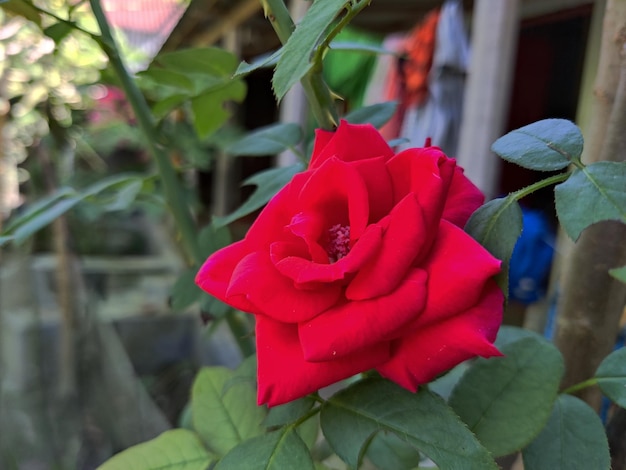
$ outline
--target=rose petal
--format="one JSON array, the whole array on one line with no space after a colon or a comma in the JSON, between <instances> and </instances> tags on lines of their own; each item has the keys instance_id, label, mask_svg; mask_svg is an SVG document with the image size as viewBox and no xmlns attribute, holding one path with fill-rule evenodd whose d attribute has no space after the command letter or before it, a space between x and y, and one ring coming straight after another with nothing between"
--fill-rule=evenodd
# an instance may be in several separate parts
<instances>
[{"instance_id":1,"label":"rose petal","mask_svg":"<svg viewBox=\"0 0 626 470\"><path fill-rule=\"evenodd\" d=\"M304 185L312 175L312 172L308 171L294 175L291 181L274 196L263 209L246 234L246 238L252 251L269 247L270 243L287 238L289 238L289 233L284 228L290 224L293 217L298 211L297 205L298 195Z\"/></svg>"},{"instance_id":2,"label":"rose petal","mask_svg":"<svg viewBox=\"0 0 626 470\"><path fill-rule=\"evenodd\" d=\"M360 237L368 224L369 216L369 197L365 183L357 170L352 166L336 158L332 157L324 162L314 173L303 187L299 195L299 202L300 210L307 215L316 214L325 230L336 224L345 225L349 223L351 240L355 240Z\"/></svg>"},{"instance_id":3,"label":"rose petal","mask_svg":"<svg viewBox=\"0 0 626 470\"><path fill-rule=\"evenodd\" d=\"M393 156L393 152L379 132L370 124L364 124L360 125L350 124L344 120L341 120L340 124L331 139L326 141L328 135L324 133L316 135L316 138L321 135L322 141L319 145L315 145L309 168L313 169L319 167L329 158L336 157L346 162L378 157L382 157L389 158Z\"/></svg>"},{"instance_id":4,"label":"rose petal","mask_svg":"<svg viewBox=\"0 0 626 470\"><path fill-rule=\"evenodd\" d=\"M489 357L502 355L493 344L502 316L503 294L494 281L490 281L483 291L479 303L470 309L445 321L434 323L427 327L418 329L393 343L391 360L377 368L378 372L408 390L416 391L419 385L427 383L441 373L446 371L466 360L476 356Z\"/></svg>"},{"instance_id":5,"label":"rose petal","mask_svg":"<svg viewBox=\"0 0 626 470\"><path fill-rule=\"evenodd\" d=\"M391 212L388 221L388 225L384 232L381 248L376 255L365 264L357 273L346 289L346 297L351 300L363 300L389 294L396 288L423 249L428 249L428 240L434 236L429 233L429 229L425 224L422 213L422 209L419 205L414 194L409 193Z\"/></svg>"},{"instance_id":6,"label":"rose petal","mask_svg":"<svg viewBox=\"0 0 626 470\"><path fill-rule=\"evenodd\" d=\"M353 354L363 349L391 339L400 330L419 315L426 301L427 291L426 285L427 277L424 271L415 269L407 277L391 294L370 300L348 302L336 307L330 308L320 315L299 325L300 340L305 359L314 362L331 360Z\"/></svg>"},{"instance_id":7,"label":"rose petal","mask_svg":"<svg viewBox=\"0 0 626 470\"><path fill-rule=\"evenodd\" d=\"M321 264L307 259L293 247L290 252L288 245L276 243L272 245L270 251L271 258L280 273L292 279L299 286L303 286L308 283L331 282L345 279L348 274L358 271L364 263L375 255L380 248L382 236L382 228L378 225L370 225L359 240L355 244L346 256L333 263Z\"/></svg>"},{"instance_id":8,"label":"rose petal","mask_svg":"<svg viewBox=\"0 0 626 470\"><path fill-rule=\"evenodd\" d=\"M387 167L392 179L394 190L394 199L396 203L405 197L408 193L412 192L416 194L419 203L423 210L427 226L437 223L442 214L448 192L449 186L452 180L456 163L453 159L447 158L443 152L437 147L429 147L427 148L416 148L408 149L398 154L387 162Z\"/></svg>"},{"instance_id":9,"label":"rose petal","mask_svg":"<svg viewBox=\"0 0 626 470\"><path fill-rule=\"evenodd\" d=\"M472 213L482 205L484 201L484 196L480 190L463 174L463 170L459 167L456 167L448 193L442 218L462 228L464 227Z\"/></svg>"},{"instance_id":10,"label":"rose petal","mask_svg":"<svg viewBox=\"0 0 626 470\"><path fill-rule=\"evenodd\" d=\"M257 309L247 300L245 295L227 296L227 291L229 287L233 272L238 263L249 253L249 247L245 240L242 240L217 251L210 256L201 267L196 276L195 281L198 286L208 293L237 309L251 313L256 313Z\"/></svg>"},{"instance_id":11,"label":"rose petal","mask_svg":"<svg viewBox=\"0 0 626 470\"><path fill-rule=\"evenodd\" d=\"M393 198L394 194L390 175L387 170L385 157L356 161L352 164L358 171L366 185L369 198L369 219L370 223L374 223L378 221L389 213L393 207Z\"/></svg>"},{"instance_id":12,"label":"rose petal","mask_svg":"<svg viewBox=\"0 0 626 470\"><path fill-rule=\"evenodd\" d=\"M419 320L420 326L432 322L438 322L465 310L476 304L479 299L484 286L492 277L500 272L501 262L492 256L488 251L461 229L447 221L442 220L439 229L437 238L427 258L421 267L427 271L429 280L428 289L429 293L425 309Z\"/></svg>"},{"instance_id":13,"label":"rose petal","mask_svg":"<svg viewBox=\"0 0 626 470\"><path fill-rule=\"evenodd\" d=\"M227 292L227 297L245 295L249 302L257 307L256 311L282 322L289 323L294 323L308 320L317 315L336 303L341 294L341 287L337 284L330 284L321 285L317 290L300 290L295 288L291 280L281 275L275 268L271 262L268 254L257 252L249 254L239 262L233 273L232 280Z\"/></svg>"},{"instance_id":14,"label":"rose petal","mask_svg":"<svg viewBox=\"0 0 626 470\"><path fill-rule=\"evenodd\" d=\"M325 362L305 362L299 343L297 326L278 322L266 317L258 316L256 326L258 369L258 404L278 405L304 396L326 386L377 366L389 360L389 348L387 343L379 344L351 355Z\"/></svg>"}]
</instances>

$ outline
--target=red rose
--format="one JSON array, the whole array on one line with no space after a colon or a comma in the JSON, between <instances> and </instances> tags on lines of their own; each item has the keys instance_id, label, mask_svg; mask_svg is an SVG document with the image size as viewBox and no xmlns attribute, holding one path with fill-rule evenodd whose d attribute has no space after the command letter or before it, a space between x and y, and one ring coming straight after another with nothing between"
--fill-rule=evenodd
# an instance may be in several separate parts
<instances>
[{"instance_id":1,"label":"red rose","mask_svg":"<svg viewBox=\"0 0 626 470\"><path fill-rule=\"evenodd\" d=\"M234 307L255 315L258 364L258 403L274 406L300 397L370 368L411 391L470 357L501 355L492 344L502 319L503 294L491 278L500 271L500 263L460 228L483 200L482 194L464 175L456 163L436 147L409 149L395 155L374 127L342 122L336 132L318 131L309 170L296 175L266 206L243 240L214 253L200 269L196 281L206 291Z\"/></svg>"}]
</instances>

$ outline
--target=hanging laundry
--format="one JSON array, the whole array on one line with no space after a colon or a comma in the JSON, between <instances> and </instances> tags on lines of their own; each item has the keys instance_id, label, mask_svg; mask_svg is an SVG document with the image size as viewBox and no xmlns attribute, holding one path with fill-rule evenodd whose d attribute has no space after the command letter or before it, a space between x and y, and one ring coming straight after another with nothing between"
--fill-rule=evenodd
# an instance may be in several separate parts
<instances>
[{"instance_id":1,"label":"hanging laundry","mask_svg":"<svg viewBox=\"0 0 626 470\"><path fill-rule=\"evenodd\" d=\"M363 101L364 106L371 105L387 101L394 101L398 102L398 108L392 119L379 130L383 136L387 140L395 139L399 133L402 121L402 113L400 109L400 104L403 86L400 71L400 63L399 58L404 53L405 35L400 33L387 36L383 42L382 48L394 54L377 55L376 63L372 72L370 80L365 91L365 95Z\"/></svg>"},{"instance_id":2,"label":"hanging laundry","mask_svg":"<svg viewBox=\"0 0 626 470\"><path fill-rule=\"evenodd\" d=\"M385 101L398 101L398 108L394 116L381 130L382 135L389 140L399 137L406 110L424 102L428 95L428 86L429 74L433 61L437 27L441 10L438 8L428 13L418 25L407 35L388 37L383 44L383 48L397 53L397 55L379 56L377 64L373 73L373 80L366 91L366 97L365 104L372 104ZM382 78L384 85L380 86L378 81Z\"/></svg>"},{"instance_id":3,"label":"hanging laundry","mask_svg":"<svg viewBox=\"0 0 626 470\"><path fill-rule=\"evenodd\" d=\"M413 81L420 86L413 93L404 113L400 136L410 140L404 146L422 146L429 137L434 145L439 146L448 156L455 156L459 139L465 78L469 61L469 44L464 25L462 3L458 0L449 0L442 6L436 30L434 56L426 81L420 76Z\"/></svg>"}]
</instances>

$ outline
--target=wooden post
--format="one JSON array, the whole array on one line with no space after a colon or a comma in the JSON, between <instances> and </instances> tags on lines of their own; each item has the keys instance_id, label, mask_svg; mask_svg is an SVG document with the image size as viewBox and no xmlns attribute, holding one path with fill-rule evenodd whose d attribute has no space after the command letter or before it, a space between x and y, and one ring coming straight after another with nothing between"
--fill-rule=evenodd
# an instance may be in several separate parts
<instances>
[{"instance_id":1,"label":"wooden post","mask_svg":"<svg viewBox=\"0 0 626 470\"><path fill-rule=\"evenodd\" d=\"M465 168L465 173L485 194L489 200L496 195L500 167L499 158L490 151L491 144L503 133L509 100L519 27L519 0L479 0L475 3L472 24L472 52L468 79L466 87L459 149L457 157L459 164Z\"/></svg>"}]
</instances>

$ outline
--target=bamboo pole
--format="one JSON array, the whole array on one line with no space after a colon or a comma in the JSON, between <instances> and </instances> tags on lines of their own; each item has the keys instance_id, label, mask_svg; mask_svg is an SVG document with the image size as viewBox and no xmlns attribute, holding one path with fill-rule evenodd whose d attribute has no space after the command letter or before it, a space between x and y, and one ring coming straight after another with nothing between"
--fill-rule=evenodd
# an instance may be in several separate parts
<instances>
[{"instance_id":1,"label":"bamboo pole","mask_svg":"<svg viewBox=\"0 0 626 470\"><path fill-rule=\"evenodd\" d=\"M608 275L608 269L626 264L626 225L618 222L604 222L590 227L584 231L564 264L563 297L559 303L555 341L565 359L566 371L562 386L568 387L592 377L602 359L613 350L618 330L618 324L626 302L626 286ZM609 0L605 11L601 53L594 91L595 99L593 105L589 136L586 142L583 160L587 163L598 161L626 161L626 56L626 0ZM578 395L599 410L601 397L600 391L596 387L583 389Z\"/></svg>"}]
</instances>

